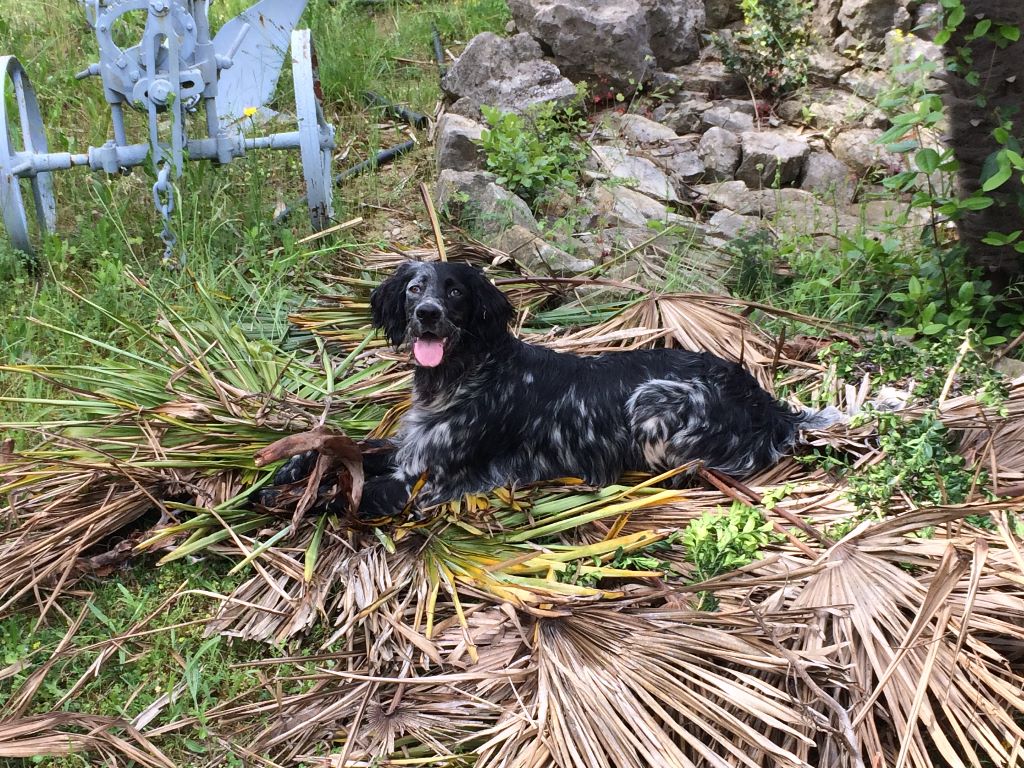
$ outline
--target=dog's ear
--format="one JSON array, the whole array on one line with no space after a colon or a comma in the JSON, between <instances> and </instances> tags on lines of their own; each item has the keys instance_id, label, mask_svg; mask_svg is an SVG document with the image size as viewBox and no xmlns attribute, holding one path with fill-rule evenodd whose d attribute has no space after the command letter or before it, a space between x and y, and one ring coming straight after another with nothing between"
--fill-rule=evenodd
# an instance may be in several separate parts
<instances>
[{"instance_id":1,"label":"dog's ear","mask_svg":"<svg viewBox=\"0 0 1024 768\"><path fill-rule=\"evenodd\" d=\"M480 269L464 264L463 280L470 289L473 303L473 329L484 340L499 339L508 333L508 327L514 315L514 309L505 294L493 284Z\"/></svg>"},{"instance_id":2,"label":"dog's ear","mask_svg":"<svg viewBox=\"0 0 1024 768\"><path fill-rule=\"evenodd\" d=\"M413 263L405 262L397 269L395 273L372 292L370 298L373 325L377 328L383 329L390 342L397 347L405 338L407 321L405 299L407 286L414 273Z\"/></svg>"}]
</instances>

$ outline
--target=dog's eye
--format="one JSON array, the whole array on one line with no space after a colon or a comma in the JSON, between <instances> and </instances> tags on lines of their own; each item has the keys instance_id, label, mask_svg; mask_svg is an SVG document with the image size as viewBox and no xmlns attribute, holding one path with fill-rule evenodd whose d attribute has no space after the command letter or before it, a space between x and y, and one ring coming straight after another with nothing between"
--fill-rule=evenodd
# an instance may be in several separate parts
<instances>
[{"instance_id":1,"label":"dog's eye","mask_svg":"<svg viewBox=\"0 0 1024 768\"><path fill-rule=\"evenodd\" d=\"M408 289L409 292L413 294L418 294L422 292L422 288L417 285L411 285Z\"/></svg>"},{"instance_id":2,"label":"dog's eye","mask_svg":"<svg viewBox=\"0 0 1024 768\"><path fill-rule=\"evenodd\" d=\"M462 290L456 287L451 287L448 292L449 297L456 298L462 296Z\"/></svg>"}]
</instances>

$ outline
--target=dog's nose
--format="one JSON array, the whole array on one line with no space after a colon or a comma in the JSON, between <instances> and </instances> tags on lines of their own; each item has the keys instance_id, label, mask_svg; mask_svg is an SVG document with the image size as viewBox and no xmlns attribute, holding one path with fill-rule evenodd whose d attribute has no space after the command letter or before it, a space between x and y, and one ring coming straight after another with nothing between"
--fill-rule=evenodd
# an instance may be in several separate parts
<instances>
[{"instance_id":1,"label":"dog's nose","mask_svg":"<svg viewBox=\"0 0 1024 768\"><path fill-rule=\"evenodd\" d=\"M433 304L424 304L417 307L415 311L416 318L422 323L436 323L441 317L441 308Z\"/></svg>"}]
</instances>

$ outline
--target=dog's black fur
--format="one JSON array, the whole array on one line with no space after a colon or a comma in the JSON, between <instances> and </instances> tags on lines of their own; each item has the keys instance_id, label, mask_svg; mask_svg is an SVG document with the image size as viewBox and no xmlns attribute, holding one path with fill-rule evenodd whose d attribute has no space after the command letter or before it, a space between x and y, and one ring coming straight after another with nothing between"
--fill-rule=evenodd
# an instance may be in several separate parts
<instances>
[{"instance_id":1,"label":"dog's black fur","mask_svg":"<svg viewBox=\"0 0 1024 768\"><path fill-rule=\"evenodd\" d=\"M800 426L822 426L829 420L809 411L796 412L764 391L743 367L710 354L667 349L612 353L590 357L560 353L517 340L508 330L514 311L504 294L477 268L465 264L408 262L371 294L372 320L396 346L411 345L416 363L412 407L401 423L390 471L368 481L360 514L371 518L400 511L421 475L427 478L417 497L417 504L430 505L499 486L572 476L598 486L613 483L625 469L659 473L695 460L740 478L771 465L792 446Z\"/></svg>"}]
</instances>

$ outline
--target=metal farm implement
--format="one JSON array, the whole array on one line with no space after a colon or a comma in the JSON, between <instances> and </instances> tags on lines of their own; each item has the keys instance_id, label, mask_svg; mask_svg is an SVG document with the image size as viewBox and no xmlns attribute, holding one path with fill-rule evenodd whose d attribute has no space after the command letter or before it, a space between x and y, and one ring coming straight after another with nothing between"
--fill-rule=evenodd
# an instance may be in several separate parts
<instances>
[{"instance_id":1,"label":"metal farm implement","mask_svg":"<svg viewBox=\"0 0 1024 768\"><path fill-rule=\"evenodd\" d=\"M163 221L164 260L171 261L176 240L169 223L174 204L172 179L180 176L185 158L226 164L254 149L299 149L313 229L323 230L333 215L331 162L335 129L325 121L320 101L315 59L309 30L293 30L306 5L305 0L262 0L223 25L212 37L208 13L211 0L85 0L81 3L98 41L99 59L76 77L100 76L112 116L113 138L82 153L49 152L39 107L28 76L15 56L0 56L0 208L7 234L16 247L31 254L33 247L23 187L30 186L36 222L43 234L55 231L56 213L52 172L79 166L115 175L150 161L157 176L152 199ZM297 130L248 138L242 128L268 112L265 106L277 83L290 40ZM140 41L129 49L118 46L115 32L130 14L146 21ZM147 114L148 141L130 143L125 123L125 105Z\"/></svg>"}]
</instances>

